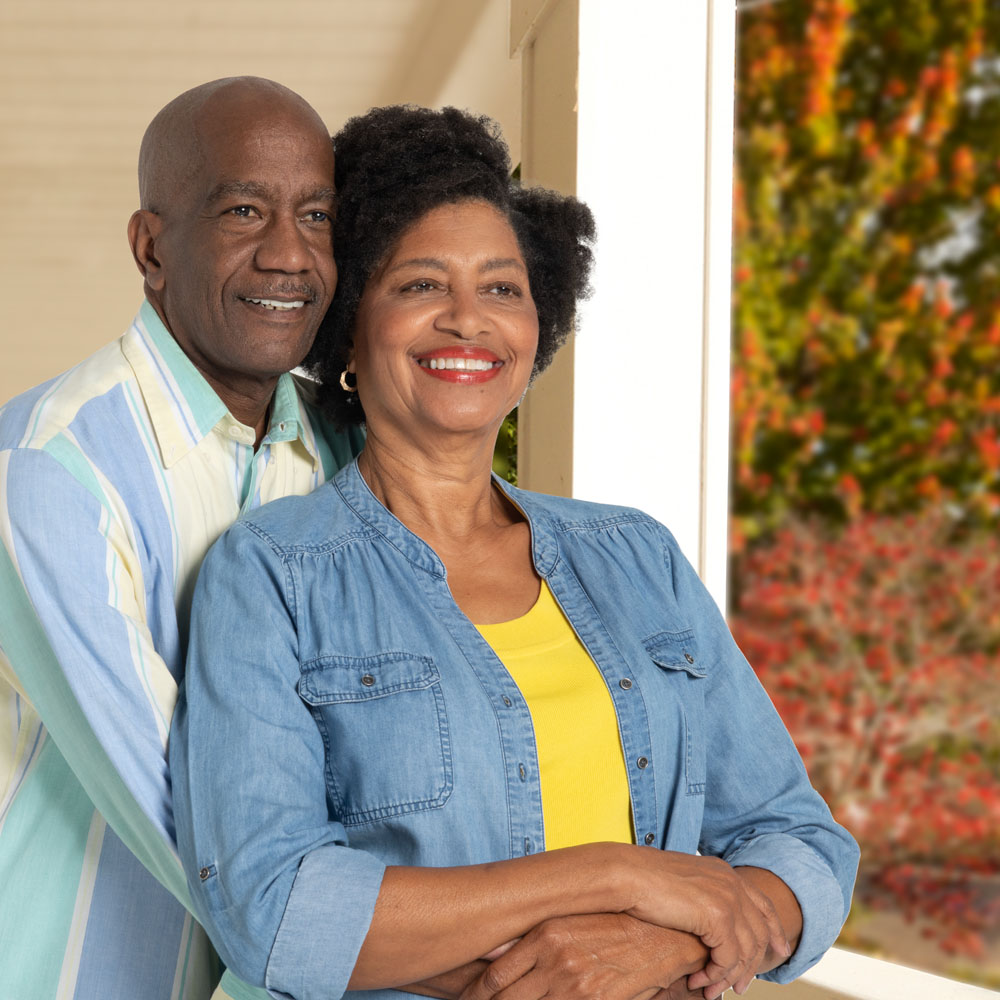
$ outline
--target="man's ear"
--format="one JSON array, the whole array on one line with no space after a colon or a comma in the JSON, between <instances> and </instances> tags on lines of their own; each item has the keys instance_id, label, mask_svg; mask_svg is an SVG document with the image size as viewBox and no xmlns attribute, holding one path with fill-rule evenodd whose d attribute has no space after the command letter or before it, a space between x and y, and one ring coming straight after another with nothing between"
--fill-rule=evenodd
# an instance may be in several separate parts
<instances>
[{"instance_id":1,"label":"man's ear","mask_svg":"<svg viewBox=\"0 0 1000 1000\"><path fill-rule=\"evenodd\" d=\"M130 218L127 229L129 242L135 262L148 287L156 291L163 290L164 274L156 253L156 242L162 230L163 220L158 214L147 210L137 210Z\"/></svg>"}]
</instances>

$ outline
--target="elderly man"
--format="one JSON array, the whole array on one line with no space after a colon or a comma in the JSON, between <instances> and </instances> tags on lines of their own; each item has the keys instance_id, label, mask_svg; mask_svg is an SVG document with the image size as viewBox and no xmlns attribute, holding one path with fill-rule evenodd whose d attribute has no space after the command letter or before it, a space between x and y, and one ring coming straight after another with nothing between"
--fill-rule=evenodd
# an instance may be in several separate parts
<instances>
[{"instance_id":1,"label":"elderly man","mask_svg":"<svg viewBox=\"0 0 1000 1000\"><path fill-rule=\"evenodd\" d=\"M0 921L0 997L16 1000L202 1000L211 994L220 972L208 942L185 908L187 893L174 846L165 743L183 666L190 598L199 565L209 545L241 512L283 495L310 491L355 454L361 440L335 433L313 409L307 390L287 373L305 356L335 288L331 235L333 156L327 128L305 100L270 80L236 78L211 82L180 95L155 117L143 138L139 164L140 208L127 231L147 298L126 334L70 371L8 403L0 412Z\"/></svg>"}]
</instances>

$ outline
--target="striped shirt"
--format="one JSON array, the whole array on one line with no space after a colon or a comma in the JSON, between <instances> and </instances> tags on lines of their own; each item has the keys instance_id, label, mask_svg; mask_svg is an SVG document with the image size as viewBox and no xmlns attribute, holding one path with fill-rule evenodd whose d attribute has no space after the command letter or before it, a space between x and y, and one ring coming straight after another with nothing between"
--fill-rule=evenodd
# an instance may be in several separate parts
<instances>
[{"instance_id":1,"label":"striped shirt","mask_svg":"<svg viewBox=\"0 0 1000 1000\"><path fill-rule=\"evenodd\" d=\"M211 995L220 971L206 936L186 910L187 888L176 852L165 750L169 725L183 668L191 597L198 568L208 547L239 514L273 498L312 490L360 449L360 434L338 435L323 421L291 374L280 377L273 400L268 431L255 453L255 431L235 420L146 303L124 336L61 376L9 402L0 416L0 997L33 1000L202 1000ZM228 991L236 998L260 994L237 984Z\"/></svg>"}]
</instances>

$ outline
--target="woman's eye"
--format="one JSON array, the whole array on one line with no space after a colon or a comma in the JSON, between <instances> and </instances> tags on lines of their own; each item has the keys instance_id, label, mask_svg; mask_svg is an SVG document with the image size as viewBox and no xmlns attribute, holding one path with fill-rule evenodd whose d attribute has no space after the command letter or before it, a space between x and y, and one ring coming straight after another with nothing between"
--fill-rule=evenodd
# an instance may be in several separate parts
<instances>
[{"instance_id":1,"label":"woman's eye","mask_svg":"<svg viewBox=\"0 0 1000 1000\"><path fill-rule=\"evenodd\" d=\"M520 295L520 289L516 286L512 284L502 282L491 286L490 292L500 297L512 297Z\"/></svg>"},{"instance_id":2,"label":"woman's eye","mask_svg":"<svg viewBox=\"0 0 1000 1000\"><path fill-rule=\"evenodd\" d=\"M325 223L331 220L330 214L321 210L317 210L308 213L307 217L311 223Z\"/></svg>"},{"instance_id":3,"label":"woman's eye","mask_svg":"<svg viewBox=\"0 0 1000 1000\"><path fill-rule=\"evenodd\" d=\"M418 280L407 285L403 290L406 291L425 292L433 290L436 286L435 283L428 280Z\"/></svg>"}]
</instances>

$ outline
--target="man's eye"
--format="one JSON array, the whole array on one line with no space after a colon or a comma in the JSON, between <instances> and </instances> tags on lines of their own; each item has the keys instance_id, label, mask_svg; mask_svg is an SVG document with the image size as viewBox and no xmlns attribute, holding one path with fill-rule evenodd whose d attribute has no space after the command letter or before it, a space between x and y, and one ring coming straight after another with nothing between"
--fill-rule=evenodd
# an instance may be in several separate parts
<instances>
[{"instance_id":1,"label":"man's eye","mask_svg":"<svg viewBox=\"0 0 1000 1000\"><path fill-rule=\"evenodd\" d=\"M237 206L229 210L232 215L243 218L248 218L253 215L253 211L252 207L244 205Z\"/></svg>"},{"instance_id":2,"label":"man's eye","mask_svg":"<svg viewBox=\"0 0 1000 1000\"><path fill-rule=\"evenodd\" d=\"M520 290L514 285L503 282L495 284L491 287L490 292L500 297L511 297L520 295Z\"/></svg>"},{"instance_id":3,"label":"man's eye","mask_svg":"<svg viewBox=\"0 0 1000 1000\"><path fill-rule=\"evenodd\" d=\"M317 210L308 213L307 217L310 222L317 223L325 223L331 220L331 217L329 213L321 210Z\"/></svg>"},{"instance_id":4,"label":"man's eye","mask_svg":"<svg viewBox=\"0 0 1000 1000\"><path fill-rule=\"evenodd\" d=\"M434 282L422 279L411 283L404 287L404 291L424 292L433 290L436 286Z\"/></svg>"}]
</instances>

